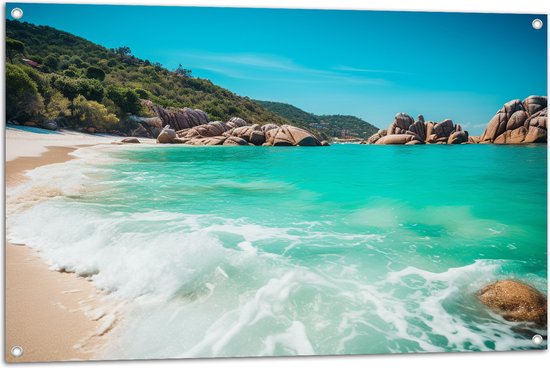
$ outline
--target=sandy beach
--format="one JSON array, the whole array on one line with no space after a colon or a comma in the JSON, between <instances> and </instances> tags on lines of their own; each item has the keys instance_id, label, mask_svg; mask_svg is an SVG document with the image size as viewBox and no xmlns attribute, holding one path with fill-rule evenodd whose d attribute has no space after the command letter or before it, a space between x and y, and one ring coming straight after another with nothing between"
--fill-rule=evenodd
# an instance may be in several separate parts
<instances>
[{"instance_id":1,"label":"sandy beach","mask_svg":"<svg viewBox=\"0 0 550 368\"><path fill-rule=\"evenodd\" d=\"M5 254L6 272L6 337L5 341L6 361L11 362L81 360L93 359L96 351L101 347L105 334L116 324L114 308L103 300L103 295L94 288L90 281L71 273L62 273L51 270L35 251L23 245L14 245L6 242ZM32 129L7 128L6 165L6 187L10 188L26 181L25 171L41 166L71 160L70 153L81 146L113 142L117 137L94 136L70 132L51 132ZM9 353L13 346L21 346L24 352L21 357L15 358Z\"/></svg>"}]
</instances>

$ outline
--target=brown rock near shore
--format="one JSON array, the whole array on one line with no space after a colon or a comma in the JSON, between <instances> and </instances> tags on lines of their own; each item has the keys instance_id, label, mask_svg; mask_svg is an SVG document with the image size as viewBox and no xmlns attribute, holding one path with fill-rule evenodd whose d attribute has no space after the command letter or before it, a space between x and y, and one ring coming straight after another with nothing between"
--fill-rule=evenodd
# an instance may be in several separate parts
<instances>
[{"instance_id":1,"label":"brown rock near shore","mask_svg":"<svg viewBox=\"0 0 550 368\"><path fill-rule=\"evenodd\" d=\"M137 138L133 137L128 137L130 138L125 138L121 140L121 144L122 143L139 144L140 142Z\"/></svg>"},{"instance_id":2,"label":"brown rock near shore","mask_svg":"<svg viewBox=\"0 0 550 368\"><path fill-rule=\"evenodd\" d=\"M290 125L279 126L272 124L259 125L259 124L250 125L243 119L235 117L226 122L219 121L209 122L205 113L199 110L185 109L165 109L144 99L143 104L156 114L163 123L168 123L165 128L160 131L157 138L158 143L186 144L195 145L247 145L262 146L266 145L277 146L327 146L328 142L323 143L312 133L303 129Z\"/></svg>"},{"instance_id":3,"label":"brown rock near shore","mask_svg":"<svg viewBox=\"0 0 550 368\"><path fill-rule=\"evenodd\" d=\"M543 327L547 326L547 298L540 292L536 289L519 281L509 280L502 280L488 285L481 289L478 295L478 299L486 306L496 313L502 316L505 320L520 322L531 322Z\"/></svg>"},{"instance_id":4,"label":"brown rock near shore","mask_svg":"<svg viewBox=\"0 0 550 368\"><path fill-rule=\"evenodd\" d=\"M174 139L178 136L176 136L176 132L167 125L160 133L158 137L157 138L157 142L160 143L165 144L170 143L174 143Z\"/></svg>"}]
</instances>

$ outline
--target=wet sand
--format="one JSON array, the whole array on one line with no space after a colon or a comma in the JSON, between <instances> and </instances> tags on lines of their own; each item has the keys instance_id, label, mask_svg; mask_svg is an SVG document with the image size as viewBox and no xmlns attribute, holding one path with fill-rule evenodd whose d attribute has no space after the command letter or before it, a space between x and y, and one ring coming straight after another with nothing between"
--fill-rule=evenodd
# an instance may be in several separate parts
<instances>
[{"instance_id":1,"label":"wet sand","mask_svg":"<svg viewBox=\"0 0 550 368\"><path fill-rule=\"evenodd\" d=\"M14 245L6 242L5 252L6 280L6 337L5 341L6 361L12 362L84 360L92 359L103 343L107 332L116 324L114 308L105 302L102 294L95 289L89 280L71 273L64 273L51 270L35 251L25 245ZM24 152L11 153L12 160L6 162L6 184L7 188L23 183L26 179L24 171L45 165L67 161L71 159L70 153L78 147L70 145L40 148L40 156L20 157ZM23 356L16 358L10 353L13 346L23 347ZM32 139L37 140L36 134L25 132Z\"/></svg>"}]
</instances>

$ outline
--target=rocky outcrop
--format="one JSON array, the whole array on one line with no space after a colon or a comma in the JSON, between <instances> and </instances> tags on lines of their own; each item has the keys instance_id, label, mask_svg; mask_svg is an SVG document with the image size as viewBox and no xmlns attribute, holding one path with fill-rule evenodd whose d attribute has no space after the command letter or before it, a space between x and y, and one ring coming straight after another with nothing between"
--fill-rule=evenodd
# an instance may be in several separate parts
<instances>
[{"instance_id":1,"label":"rocky outcrop","mask_svg":"<svg viewBox=\"0 0 550 368\"><path fill-rule=\"evenodd\" d=\"M311 133L303 129L288 125L279 126L272 124L268 124L261 126L257 124L250 125L242 119L238 118L233 118L226 122L216 121L175 132L175 137L171 138L171 133L165 129L159 136L158 143L177 143L195 145L239 145L270 146L315 146L328 145L328 142L322 143Z\"/></svg>"},{"instance_id":2,"label":"rocky outcrop","mask_svg":"<svg viewBox=\"0 0 550 368\"><path fill-rule=\"evenodd\" d=\"M169 125L177 131L209 123L209 119L206 113L199 109L183 108L165 108L148 100L142 100L142 105L151 113L156 115L162 122L162 126Z\"/></svg>"},{"instance_id":3,"label":"rocky outcrop","mask_svg":"<svg viewBox=\"0 0 550 368\"><path fill-rule=\"evenodd\" d=\"M154 119L166 128L158 130L157 143L168 143L198 145L224 145L285 146L327 146L329 142L322 142L313 134L303 129L288 125L279 126L274 124L248 124L243 118L233 117L226 122L218 121L210 122L207 115L203 111L186 108L173 108L167 109L155 104L148 100L142 100L142 104L153 114L158 117L147 119Z\"/></svg>"},{"instance_id":4,"label":"rocky outcrop","mask_svg":"<svg viewBox=\"0 0 550 368\"><path fill-rule=\"evenodd\" d=\"M449 119L436 123L424 120L423 116L419 115L417 120L413 121L412 117L403 113L398 113L387 130L381 130L367 139L361 144L463 144L467 143L474 144L480 143L513 144L547 143L547 96L531 96L522 101L518 99L510 101L503 106L489 122L482 136L469 136L468 132L463 130L461 125L455 124Z\"/></svg>"},{"instance_id":5,"label":"rocky outcrop","mask_svg":"<svg viewBox=\"0 0 550 368\"><path fill-rule=\"evenodd\" d=\"M130 136L139 137L155 138L159 135L164 125L162 121L159 117L144 117L132 115L125 118L125 125L132 127L130 132Z\"/></svg>"},{"instance_id":6,"label":"rocky outcrop","mask_svg":"<svg viewBox=\"0 0 550 368\"><path fill-rule=\"evenodd\" d=\"M522 101L518 99L509 101L498 111L488 124L483 134L480 136L479 143L512 144L547 143L547 96L530 96Z\"/></svg>"},{"instance_id":7,"label":"rocky outcrop","mask_svg":"<svg viewBox=\"0 0 550 368\"><path fill-rule=\"evenodd\" d=\"M455 125L452 120L448 119L438 123L429 121L425 121L423 115L419 115L416 121L410 116L404 113L398 113L395 117L393 122L387 130L380 130L361 144L405 144L409 145L430 143L428 144L457 144L468 143L469 139L468 132L463 130L460 125Z\"/></svg>"},{"instance_id":8,"label":"rocky outcrop","mask_svg":"<svg viewBox=\"0 0 550 368\"><path fill-rule=\"evenodd\" d=\"M303 129L288 125L284 125L275 128L273 127L265 131L265 141L264 145L281 146L321 146L321 142L311 133Z\"/></svg>"},{"instance_id":9,"label":"rocky outcrop","mask_svg":"<svg viewBox=\"0 0 550 368\"><path fill-rule=\"evenodd\" d=\"M535 288L520 282L512 280L501 280L486 286L478 293L478 299L486 306L496 313L500 315L506 320L520 322L530 322L543 327L547 326L547 298Z\"/></svg>"}]
</instances>

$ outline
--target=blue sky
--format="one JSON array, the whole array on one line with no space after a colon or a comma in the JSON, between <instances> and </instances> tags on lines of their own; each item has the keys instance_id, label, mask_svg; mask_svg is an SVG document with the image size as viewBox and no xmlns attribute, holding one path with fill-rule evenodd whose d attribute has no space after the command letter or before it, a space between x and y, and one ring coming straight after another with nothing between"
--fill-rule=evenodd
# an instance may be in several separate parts
<instances>
[{"instance_id":1,"label":"blue sky","mask_svg":"<svg viewBox=\"0 0 550 368\"><path fill-rule=\"evenodd\" d=\"M290 103L307 111L319 114L353 114L381 127L388 126L397 112L406 112L414 116L423 113L426 119L437 121L448 118L463 124L471 133L479 134L493 114L508 100L534 94L547 95L547 15L355 11L169 7L32 4L8 3L6 12L8 19L11 8L18 6L24 10L24 20L36 24L48 25L77 35L107 47L129 46L136 57L160 63L173 70L179 63L193 71L195 76L206 78L236 93L253 98ZM542 30L534 30L530 25L534 18L541 18L545 24Z\"/></svg>"}]
</instances>

